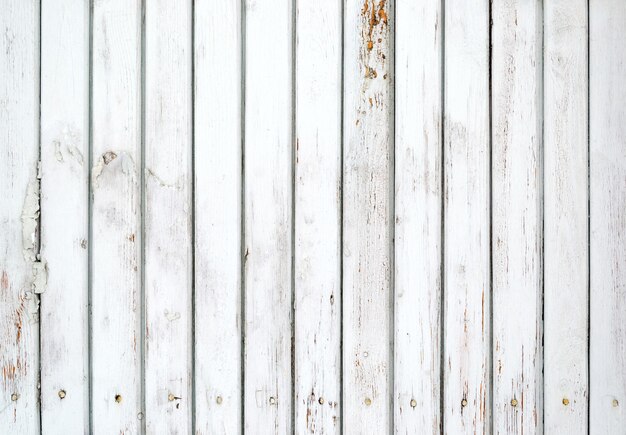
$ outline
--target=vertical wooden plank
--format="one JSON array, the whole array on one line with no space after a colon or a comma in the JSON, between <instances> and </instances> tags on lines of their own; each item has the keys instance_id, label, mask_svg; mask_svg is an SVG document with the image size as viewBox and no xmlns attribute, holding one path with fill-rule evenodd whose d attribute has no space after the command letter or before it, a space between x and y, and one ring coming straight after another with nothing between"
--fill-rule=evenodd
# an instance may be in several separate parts
<instances>
[{"instance_id":1,"label":"vertical wooden plank","mask_svg":"<svg viewBox=\"0 0 626 435\"><path fill-rule=\"evenodd\" d=\"M490 340L490 236L489 191L490 187L489 90L489 3L485 0L469 2L462 0L448 0L445 5L444 94L444 278L444 431L449 434L486 433L490 432Z\"/></svg>"},{"instance_id":2,"label":"vertical wooden plank","mask_svg":"<svg viewBox=\"0 0 626 435\"><path fill-rule=\"evenodd\" d=\"M242 429L241 350L241 179L242 170L241 133L241 2L197 0L194 7L195 44L194 49L195 67L194 131L195 199L195 332L196 404L198 411L195 415L196 434L240 434Z\"/></svg>"},{"instance_id":3,"label":"vertical wooden plank","mask_svg":"<svg viewBox=\"0 0 626 435\"><path fill-rule=\"evenodd\" d=\"M383 0L350 0L345 3L344 20L344 153L343 180L344 184L343 227L343 325L344 330L343 363L343 427L345 433L382 433L390 431L392 423L392 359L390 343L393 339L391 320L392 304L392 286L393 159L393 102L392 71L393 53L392 31L393 3Z\"/></svg>"},{"instance_id":4,"label":"vertical wooden plank","mask_svg":"<svg viewBox=\"0 0 626 435\"><path fill-rule=\"evenodd\" d=\"M626 338L626 110L624 103L626 99L626 38L623 27L626 22L626 3L617 1L591 0L589 4L589 69L590 188L590 383L590 434L622 434L626 426L626 354L624 350Z\"/></svg>"},{"instance_id":5,"label":"vertical wooden plank","mask_svg":"<svg viewBox=\"0 0 626 435\"><path fill-rule=\"evenodd\" d=\"M39 378L39 310L39 294L45 281L43 262L39 262L39 175L38 170L39 148L39 2L32 0L4 0L0 17L0 75L2 82L0 90L0 193L2 200L0 211L0 320L0 366L2 378L0 382L0 428L11 433L37 433L39 429L39 392L37 386Z\"/></svg>"},{"instance_id":6,"label":"vertical wooden plank","mask_svg":"<svg viewBox=\"0 0 626 435\"><path fill-rule=\"evenodd\" d=\"M106 0L92 3L92 154L91 187L92 196L91 235L91 315L92 389L91 393L92 427L104 433L139 432L141 425L138 416L141 411L141 266L141 172L141 1Z\"/></svg>"},{"instance_id":7,"label":"vertical wooden plank","mask_svg":"<svg viewBox=\"0 0 626 435\"><path fill-rule=\"evenodd\" d=\"M147 433L192 433L192 265L192 109L192 1L153 0L145 4L145 143L144 274L146 314L145 347L145 401Z\"/></svg>"},{"instance_id":8,"label":"vertical wooden plank","mask_svg":"<svg viewBox=\"0 0 626 435\"><path fill-rule=\"evenodd\" d=\"M542 343L541 332L542 304L541 227L542 223L541 196L542 191L541 180L541 103L542 6L539 1L507 0L492 3L492 120L492 244L493 332L493 433L518 434L542 432Z\"/></svg>"},{"instance_id":9,"label":"vertical wooden plank","mask_svg":"<svg viewBox=\"0 0 626 435\"><path fill-rule=\"evenodd\" d=\"M89 119L89 38L90 14L89 3L65 0L60 2L45 0L41 6L41 165L42 171L41 192L42 224L41 239L41 252L48 269L48 285L41 297L41 424L43 434L84 433L89 432L88 311L88 259Z\"/></svg>"},{"instance_id":10,"label":"vertical wooden plank","mask_svg":"<svg viewBox=\"0 0 626 435\"><path fill-rule=\"evenodd\" d=\"M245 431L281 434L292 433L292 396L291 351L292 345L292 167L293 154L292 135L293 12L291 0L246 0L245 79L245 181L244 185L245 217L245 284L244 419Z\"/></svg>"},{"instance_id":11,"label":"vertical wooden plank","mask_svg":"<svg viewBox=\"0 0 626 435\"><path fill-rule=\"evenodd\" d=\"M588 146L587 1L556 0L544 3L544 247L545 263L544 280L544 424L546 433L586 434L588 430L588 229Z\"/></svg>"},{"instance_id":12,"label":"vertical wooden plank","mask_svg":"<svg viewBox=\"0 0 626 435\"><path fill-rule=\"evenodd\" d=\"M312 1L297 1L296 22L296 98L295 223L295 250L294 254L295 292L295 433L322 434L339 434L341 429L340 421L341 369L341 95L342 3L335 0Z\"/></svg>"},{"instance_id":13,"label":"vertical wooden plank","mask_svg":"<svg viewBox=\"0 0 626 435\"><path fill-rule=\"evenodd\" d=\"M440 405L441 401L440 377L441 363L441 297L442 141L442 2L415 2L411 0L398 0L396 4L395 69L395 265L395 341L394 408L395 434L437 433L441 431Z\"/></svg>"}]
</instances>

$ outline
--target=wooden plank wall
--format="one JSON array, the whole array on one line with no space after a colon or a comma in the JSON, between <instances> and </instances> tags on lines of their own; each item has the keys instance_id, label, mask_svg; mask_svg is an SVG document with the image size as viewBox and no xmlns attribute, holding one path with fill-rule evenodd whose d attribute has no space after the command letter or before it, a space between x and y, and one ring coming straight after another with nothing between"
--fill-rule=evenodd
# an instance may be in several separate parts
<instances>
[{"instance_id":1,"label":"wooden plank wall","mask_svg":"<svg viewBox=\"0 0 626 435\"><path fill-rule=\"evenodd\" d=\"M626 4L618 0L318 0L97 0L0 0L0 433L33 434L190 434L626 434L626 85Z\"/></svg>"}]
</instances>

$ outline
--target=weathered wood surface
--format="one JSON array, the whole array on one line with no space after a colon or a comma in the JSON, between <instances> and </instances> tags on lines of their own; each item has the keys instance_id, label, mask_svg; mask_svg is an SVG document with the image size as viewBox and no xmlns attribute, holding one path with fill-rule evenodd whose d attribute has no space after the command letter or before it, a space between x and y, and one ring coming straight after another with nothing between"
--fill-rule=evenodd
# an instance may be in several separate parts
<instances>
[{"instance_id":1,"label":"weathered wood surface","mask_svg":"<svg viewBox=\"0 0 626 435\"><path fill-rule=\"evenodd\" d=\"M142 266L141 201L141 119L142 115L141 88L141 5L139 1L111 0L104 2L94 2L92 10L91 155L91 238L84 243L90 251L91 331L91 428L110 433L128 432L139 433L142 421L138 418L142 410L141 270Z\"/></svg>"},{"instance_id":2,"label":"weathered wood surface","mask_svg":"<svg viewBox=\"0 0 626 435\"><path fill-rule=\"evenodd\" d=\"M587 71L588 60L587 39L587 1L558 0L544 3L544 172L544 421L545 433L586 434L588 425L588 404L589 396L588 373L588 257L588 94Z\"/></svg>"},{"instance_id":3,"label":"weathered wood surface","mask_svg":"<svg viewBox=\"0 0 626 435\"><path fill-rule=\"evenodd\" d=\"M295 78L296 82L295 131L296 146L294 168L294 321L294 353L295 433L320 434L341 434L341 199L342 150L341 145L341 102L342 10L341 3L333 0L324 0L317 2L297 2L296 17Z\"/></svg>"},{"instance_id":4,"label":"weathered wood surface","mask_svg":"<svg viewBox=\"0 0 626 435\"><path fill-rule=\"evenodd\" d=\"M0 427L14 433L27 434L39 432L40 422L39 395L39 292L44 291L45 277L44 263L39 261L39 145L39 2L32 0L2 0L0 22L0 232L0 368Z\"/></svg>"},{"instance_id":5,"label":"weathered wood surface","mask_svg":"<svg viewBox=\"0 0 626 435\"><path fill-rule=\"evenodd\" d=\"M46 211L41 215L41 255L47 266L47 287L41 295L41 365L41 425L43 434L88 433L89 426L88 269L89 217L89 82L90 72L89 52L90 12L88 3L67 0L62 2L42 1L41 6L41 140L41 209Z\"/></svg>"},{"instance_id":6,"label":"weathered wood surface","mask_svg":"<svg viewBox=\"0 0 626 435\"><path fill-rule=\"evenodd\" d=\"M194 403L192 385L192 317L193 258L192 219L193 215L192 118L192 0L172 2L160 0L145 3L145 122L144 169L143 173L144 195L144 272L143 281L145 296L145 423L147 433L187 434L193 432L192 411Z\"/></svg>"},{"instance_id":7,"label":"weathered wood surface","mask_svg":"<svg viewBox=\"0 0 626 435\"><path fill-rule=\"evenodd\" d=\"M195 297L194 301L195 337L195 390L196 404L195 422L196 434L236 435L242 431L241 411L242 399L241 333L242 329L241 296L241 245L242 211L241 200L242 178L242 105L241 2L218 2L202 0L194 4L194 119L195 223Z\"/></svg>"},{"instance_id":8,"label":"weathered wood surface","mask_svg":"<svg viewBox=\"0 0 626 435\"><path fill-rule=\"evenodd\" d=\"M88 433L305 434L395 433L622 434L626 426L625 291L626 249L626 37L626 4L609 0L498 1L320 0L50 1L0 1L0 433Z\"/></svg>"},{"instance_id":9,"label":"weathered wood surface","mask_svg":"<svg viewBox=\"0 0 626 435\"><path fill-rule=\"evenodd\" d=\"M606 0L591 0L589 6L589 138L590 274L590 399L589 413L590 434L622 434L626 427L626 165L626 82L626 37L623 29L626 18L626 3Z\"/></svg>"},{"instance_id":10,"label":"weathered wood surface","mask_svg":"<svg viewBox=\"0 0 626 435\"><path fill-rule=\"evenodd\" d=\"M244 305L244 431L281 434L292 433L292 327L293 280L292 273L292 240L293 124L293 2L286 0L245 0L245 69L244 190Z\"/></svg>"},{"instance_id":11,"label":"weathered wood surface","mask_svg":"<svg viewBox=\"0 0 626 435\"><path fill-rule=\"evenodd\" d=\"M489 5L487 1L467 2L460 0L446 1L445 19L444 76L444 235L444 300L443 355L444 377L443 420L444 433L451 434L489 433L491 425L491 404L490 245L490 228L489 47Z\"/></svg>"},{"instance_id":12,"label":"weathered wood surface","mask_svg":"<svg viewBox=\"0 0 626 435\"><path fill-rule=\"evenodd\" d=\"M401 0L396 2L395 45L395 254L394 258L395 302L394 307L395 329L394 360L394 412L395 434L431 433L439 434L441 430L441 344L442 248L441 244L442 214L442 105L443 6L441 2L415 2L411 0Z\"/></svg>"},{"instance_id":13,"label":"weathered wood surface","mask_svg":"<svg viewBox=\"0 0 626 435\"><path fill-rule=\"evenodd\" d=\"M542 269L541 150L541 102L542 10L540 1L508 0L493 3L491 9L492 30L491 93L492 97L491 194L491 212L493 329L492 334L493 434L518 434L541 433L543 420L541 403L543 394L541 322L542 314Z\"/></svg>"},{"instance_id":14,"label":"weathered wood surface","mask_svg":"<svg viewBox=\"0 0 626 435\"><path fill-rule=\"evenodd\" d=\"M390 344L393 340L392 317L393 229L393 90L392 86L393 44L393 3L382 0L350 1L345 2L344 42L343 151L343 372L343 432L366 433L384 433L392 425L393 366L392 353Z\"/></svg>"}]
</instances>

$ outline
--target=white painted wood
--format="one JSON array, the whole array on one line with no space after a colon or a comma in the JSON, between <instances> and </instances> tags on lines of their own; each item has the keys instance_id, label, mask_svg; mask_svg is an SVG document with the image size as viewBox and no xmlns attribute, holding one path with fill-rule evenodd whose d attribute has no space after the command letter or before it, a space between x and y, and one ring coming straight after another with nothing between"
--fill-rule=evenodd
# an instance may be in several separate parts
<instances>
[{"instance_id":1,"label":"white painted wood","mask_svg":"<svg viewBox=\"0 0 626 435\"><path fill-rule=\"evenodd\" d=\"M296 123L295 188L295 250L294 255L295 293L295 433L320 434L339 434L341 430L341 255L341 89L342 3L334 0L312 1L297 1L296 20L296 98L295 117Z\"/></svg>"},{"instance_id":2,"label":"white painted wood","mask_svg":"<svg viewBox=\"0 0 626 435\"><path fill-rule=\"evenodd\" d=\"M176 1L159 0L145 3L145 159L144 250L145 322L145 389L146 433L151 434L163 433L184 434L192 432L192 272L193 267L192 244L192 60L192 0Z\"/></svg>"},{"instance_id":3,"label":"white painted wood","mask_svg":"<svg viewBox=\"0 0 626 435\"><path fill-rule=\"evenodd\" d=\"M107 0L92 3L92 147L91 190L92 200L91 229L90 252L91 274L91 388L92 429L102 433L138 433L142 424L137 415L142 411L141 394L141 229L141 3L137 1Z\"/></svg>"},{"instance_id":4,"label":"white painted wood","mask_svg":"<svg viewBox=\"0 0 626 435\"><path fill-rule=\"evenodd\" d=\"M194 55L195 100L194 104L195 228L195 388L196 402L195 425L197 434L238 434L242 431L241 348L241 201L242 184L241 99L242 95L241 54L241 2L197 0L194 7L195 38Z\"/></svg>"},{"instance_id":5,"label":"white painted wood","mask_svg":"<svg viewBox=\"0 0 626 435\"><path fill-rule=\"evenodd\" d=\"M626 427L626 354L623 347L626 337L626 106L626 86L623 81L626 74L626 39L623 28L626 21L626 3L617 1L591 0L589 4L589 69L590 191L590 403L590 434L623 434Z\"/></svg>"},{"instance_id":6,"label":"white painted wood","mask_svg":"<svg viewBox=\"0 0 626 435\"><path fill-rule=\"evenodd\" d=\"M493 434L517 434L542 433L542 351L541 347L542 287L541 229L542 217L541 108L542 6L539 1L507 0L493 3L491 9L492 31L492 60L491 65L492 97L492 236L493 348Z\"/></svg>"},{"instance_id":7,"label":"white painted wood","mask_svg":"<svg viewBox=\"0 0 626 435\"><path fill-rule=\"evenodd\" d=\"M490 359L490 271L489 162L490 158L489 135L489 5L486 0L467 2L463 0L448 0L445 5L444 92L445 96L444 149L444 364L444 399L443 408L444 432L450 434L490 433Z\"/></svg>"},{"instance_id":8,"label":"white painted wood","mask_svg":"<svg viewBox=\"0 0 626 435\"><path fill-rule=\"evenodd\" d=\"M41 207L44 211L41 218L41 256L47 263L48 272L47 289L41 296L41 429L43 434L85 433L89 431L88 266L89 220L89 38L90 14L88 2L65 1L57 2L46 0L41 3Z\"/></svg>"},{"instance_id":9,"label":"white painted wood","mask_svg":"<svg viewBox=\"0 0 626 435\"><path fill-rule=\"evenodd\" d=\"M39 2L31 0L4 0L1 5L0 22L0 245L0 368L0 428L8 433L33 434L39 432L39 403L38 399L39 361L38 335L39 331L39 297L34 274L38 264L39 182L38 174L39 144Z\"/></svg>"},{"instance_id":10,"label":"white painted wood","mask_svg":"<svg viewBox=\"0 0 626 435\"><path fill-rule=\"evenodd\" d=\"M292 297L292 181L293 140L292 121L293 12L291 0L246 0L245 8L245 158L244 194L245 238L244 260L245 264L244 383L244 431L249 432L285 434L292 432Z\"/></svg>"},{"instance_id":11,"label":"white painted wood","mask_svg":"<svg viewBox=\"0 0 626 435\"><path fill-rule=\"evenodd\" d=\"M395 67L395 222L395 337L394 410L395 434L437 433L441 433L441 387L440 383L441 359L441 306L442 132L442 2L415 2L411 0L396 1Z\"/></svg>"},{"instance_id":12,"label":"white painted wood","mask_svg":"<svg viewBox=\"0 0 626 435\"><path fill-rule=\"evenodd\" d=\"M585 0L559 0L544 3L544 253L544 417L545 433L587 434L588 429L588 255L588 144L587 137L588 131L587 4Z\"/></svg>"},{"instance_id":13,"label":"white painted wood","mask_svg":"<svg viewBox=\"0 0 626 435\"><path fill-rule=\"evenodd\" d=\"M392 411L392 359L390 343L393 339L392 316L392 300L393 166L393 100L392 71L393 54L392 21L393 14L392 3L382 0L350 1L345 2L344 21L344 82L343 249L343 429L345 433L383 433L390 430L393 418Z\"/></svg>"}]
</instances>

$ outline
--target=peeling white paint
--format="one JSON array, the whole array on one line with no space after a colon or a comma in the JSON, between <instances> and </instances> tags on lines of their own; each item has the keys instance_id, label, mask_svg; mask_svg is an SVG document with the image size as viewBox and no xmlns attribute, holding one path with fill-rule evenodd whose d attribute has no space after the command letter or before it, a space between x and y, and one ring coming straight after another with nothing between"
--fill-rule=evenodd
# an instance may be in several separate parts
<instances>
[{"instance_id":1,"label":"peeling white paint","mask_svg":"<svg viewBox=\"0 0 626 435\"><path fill-rule=\"evenodd\" d=\"M77 144L81 142L80 137L80 133L68 126L65 126L62 131L61 136L53 141L55 157L58 162L64 162L65 160L64 156L66 155L70 157L82 166L84 162L84 157Z\"/></svg>"},{"instance_id":2,"label":"peeling white paint","mask_svg":"<svg viewBox=\"0 0 626 435\"><path fill-rule=\"evenodd\" d=\"M172 322L181 318L181 314L178 312L170 312L167 310L165 310L164 314L168 321Z\"/></svg>"},{"instance_id":3,"label":"peeling white paint","mask_svg":"<svg viewBox=\"0 0 626 435\"><path fill-rule=\"evenodd\" d=\"M181 186L183 184L179 182L169 183L165 181L159 176L151 169L150 168L146 168L146 175L148 179L152 178L153 179L162 187L177 189L178 190L182 188Z\"/></svg>"},{"instance_id":4,"label":"peeling white paint","mask_svg":"<svg viewBox=\"0 0 626 435\"><path fill-rule=\"evenodd\" d=\"M25 295L25 300L27 301L26 305L26 309L29 321L29 323L33 324L39 322L39 303L40 303L38 295L31 291L27 291Z\"/></svg>"},{"instance_id":5,"label":"peeling white paint","mask_svg":"<svg viewBox=\"0 0 626 435\"><path fill-rule=\"evenodd\" d=\"M32 289L34 293L39 294L43 293L46 289L48 277L48 271L47 262L44 260L40 260L33 263L32 268L33 277L32 282Z\"/></svg>"},{"instance_id":6,"label":"peeling white paint","mask_svg":"<svg viewBox=\"0 0 626 435\"><path fill-rule=\"evenodd\" d=\"M37 169L34 172L28 185L21 217L22 223L22 237L23 255L25 260L33 262L37 260L37 234L40 212L40 181L41 175L38 163Z\"/></svg>"}]
</instances>

